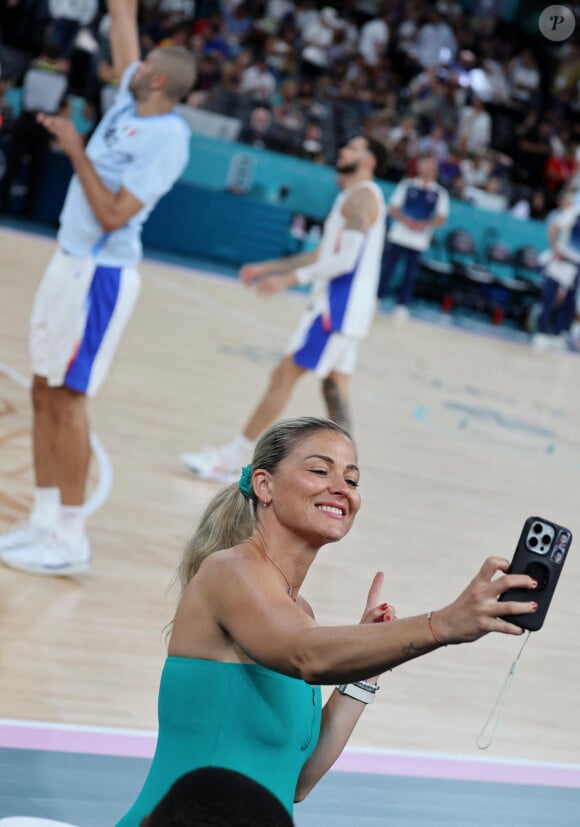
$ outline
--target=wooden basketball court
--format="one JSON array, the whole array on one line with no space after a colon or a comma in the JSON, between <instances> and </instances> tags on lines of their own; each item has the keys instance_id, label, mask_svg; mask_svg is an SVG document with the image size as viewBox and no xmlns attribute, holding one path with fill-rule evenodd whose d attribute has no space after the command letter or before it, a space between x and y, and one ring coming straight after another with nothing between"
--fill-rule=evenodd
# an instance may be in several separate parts
<instances>
[{"instance_id":1,"label":"wooden basketball court","mask_svg":"<svg viewBox=\"0 0 580 827\"><path fill-rule=\"evenodd\" d=\"M92 425L112 466L111 492L89 523L93 554L92 573L82 580L50 579L0 569L0 719L154 731L157 687L164 654L164 627L171 619L178 593L168 588L185 540L216 486L197 481L179 468L179 453L226 440L238 432L262 390L306 299L298 293L262 300L230 278L151 261L142 265L143 292L106 385L92 404ZM569 526L580 541L580 357L572 353L537 352L527 345L415 319L399 326L383 313L362 348L353 387L353 410L360 462L363 506L354 529L340 545L323 548L303 590L323 624L358 622L374 571L386 571L385 597L402 616L439 608L455 597L489 554L511 556L524 519L533 513ZM351 742L354 747L480 758L476 739L523 639L489 636L476 644L443 649L386 675L378 702L367 710ZM577 708L580 665L577 631L580 626L580 549L573 545L545 626L527 644L492 747L484 755L499 760L580 765L580 719ZM1 269L0 296L0 531L8 530L23 517L31 501L30 408L22 378L28 376L27 326L33 293L53 248L52 240L0 228ZM324 413L317 382L308 375L293 398L287 414ZM98 487L100 471L94 464L91 487Z\"/></svg>"}]
</instances>

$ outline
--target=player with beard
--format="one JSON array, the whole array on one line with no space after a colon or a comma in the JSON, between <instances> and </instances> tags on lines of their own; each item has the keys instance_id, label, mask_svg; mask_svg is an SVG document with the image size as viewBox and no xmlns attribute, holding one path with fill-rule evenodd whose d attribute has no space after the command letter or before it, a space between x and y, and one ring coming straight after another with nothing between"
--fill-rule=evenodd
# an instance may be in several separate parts
<instances>
[{"instance_id":1,"label":"player with beard","mask_svg":"<svg viewBox=\"0 0 580 827\"><path fill-rule=\"evenodd\" d=\"M47 575L76 575L89 569L90 545L85 531L83 507L90 457L87 397L95 394L105 377L124 328L136 303L140 281L136 267L141 257L141 228L158 200L173 186L188 162L190 133L185 121L172 110L192 86L195 78L195 60L190 51L180 47L156 48L140 63L136 0L109 0L111 46L115 71L120 81L117 99L105 115L86 147L69 119L39 114L38 120L58 141L60 147L70 158L74 171L61 214L58 244L35 296L30 325L30 347L32 367L33 445L35 484L33 509L25 526L0 538L0 560L16 569Z\"/></svg>"},{"instance_id":2,"label":"player with beard","mask_svg":"<svg viewBox=\"0 0 580 827\"><path fill-rule=\"evenodd\" d=\"M376 307L376 297L385 233L386 206L381 190L372 178L380 174L386 164L386 150L380 142L370 137L355 137L340 150L336 168L340 191L325 222L319 246L312 251L276 260L247 264L240 271L241 282L254 288L261 295L269 295L299 284L311 284L310 301L283 357L271 374L269 386L239 435L226 445L203 452L183 454L181 459L186 468L202 479L230 482L239 478L240 469L264 429L280 417L299 378L309 370L321 378L322 392L328 417L349 430L352 426L349 404L349 383L355 366L359 343L368 334Z\"/></svg>"}]
</instances>

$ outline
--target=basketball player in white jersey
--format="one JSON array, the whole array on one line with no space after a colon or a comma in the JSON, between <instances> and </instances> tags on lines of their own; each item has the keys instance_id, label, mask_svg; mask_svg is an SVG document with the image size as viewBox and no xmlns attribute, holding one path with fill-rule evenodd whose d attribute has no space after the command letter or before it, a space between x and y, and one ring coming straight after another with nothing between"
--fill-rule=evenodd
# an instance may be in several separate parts
<instances>
[{"instance_id":1,"label":"basketball player in white jersey","mask_svg":"<svg viewBox=\"0 0 580 827\"><path fill-rule=\"evenodd\" d=\"M259 294L266 295L300 284L312 284L310 303L289 343L286 354L271 375L269 387L240 434L231 442L219 448L205 452L182 454L182 461L186 468L201 478L225 482L233 481L239 477L240 468L262 431L281 415L297 380L307 371L313 371L322 381L322 391L329 418L350 429L349 382L355 366L359 344L369 331L376 307L376 297L385 233L386 208L382 192L372 178L383 170L386 160L386 150L381 143L372 138L356 137L341 149L337 163L338 184L341 189L325 222L320 244L316 250L286 258L244 265L239 275L245 284L254 286Z\"/></svg>"},{"instance_id":2,"label":"basketball player in white jersey","mask_svg":"<svg viewBox=\"0 0 580 827\"><path fill-rule=\"evenodd\" d=\"M39 115L39 121L55 136L73 164L74 172L60 218L57 247L35 296L30 325L30 345L32 366L33 444L35 479L34 505L28 521L22 528L0 538L0 558L4 564L24 571L52 575L73 575L87 571L90 559L89 541L85 531L83 508L90 456L87 398L97 391L106 374L122 332L132 312L139 290L139 274L135 269L141 257L141 228L157 201L173 186L188 162L190 132L183 119L173 112L174 106L192 87L195 77L195 60L188 50L176 47L154 50L141 62L137 27L137 0L108 0L111 23L110 36L115 71L120 83L117 99L98 126L86 149L69 119Z\"/></svg>"}]
</instances>

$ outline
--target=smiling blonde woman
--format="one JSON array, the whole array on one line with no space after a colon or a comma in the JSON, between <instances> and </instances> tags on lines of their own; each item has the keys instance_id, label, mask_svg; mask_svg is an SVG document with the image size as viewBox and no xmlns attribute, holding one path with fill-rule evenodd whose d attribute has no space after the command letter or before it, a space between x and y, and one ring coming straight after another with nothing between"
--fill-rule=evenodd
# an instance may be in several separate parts
<instances>
[{"instance_id":1,"label":"smiling blonde woman","mask_svg":"<svg viewBox=\"0 0 580 827\"><path fill-rule=\"evenodd\" d=\"M292 814L293 802L302 801L340 755L367 704L375 700L379 674L445 645L471 642L492 631L519 636L523 630L499 617L498 597L510 587L535 588L531 577L505 574L510 562L492 556L455 601L443 609L396 621L393 608L380 601L383 572L375 574L360 624L336 627L318 626L313 611L299 592L321 546L341 540L350 529L361 505L356 447L347 431L330 420L305 417L277 422L258 441L251 465L244 468L240 481L225 488L209 503L178 570L183 592L173 621L159 695L159 735L155 756L140 796L117 827L136 827L180 775L201 766L219 766L244 773L273 792ZM534 611L534 602L501 603L502 616ZM319 685L338 685L322 709Z\"/></svg>"}]
</instances>

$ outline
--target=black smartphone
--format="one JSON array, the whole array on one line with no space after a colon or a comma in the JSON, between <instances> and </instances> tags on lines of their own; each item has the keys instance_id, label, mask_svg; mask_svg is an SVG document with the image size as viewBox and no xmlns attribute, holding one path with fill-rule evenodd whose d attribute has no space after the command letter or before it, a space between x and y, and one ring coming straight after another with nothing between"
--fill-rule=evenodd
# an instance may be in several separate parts
<instances>
[{"instance_id":1,"label":"black smartphone","mask_svg":"<svg viewBox=\"0 0 580 827\"><path fill-rule=\"evenodd\" d=\"M508 573L527 574L539 583L535 590L523 589L513 589L505 592L499 597L500 601L527 601L534 600L538 605L538 609L532 613L506 616L502 618L529 631L537 631L542 627L560 575L571 545L572 533L569 529L544 518L533 516L525 521Z\"/></svg>"}]
</instances>

